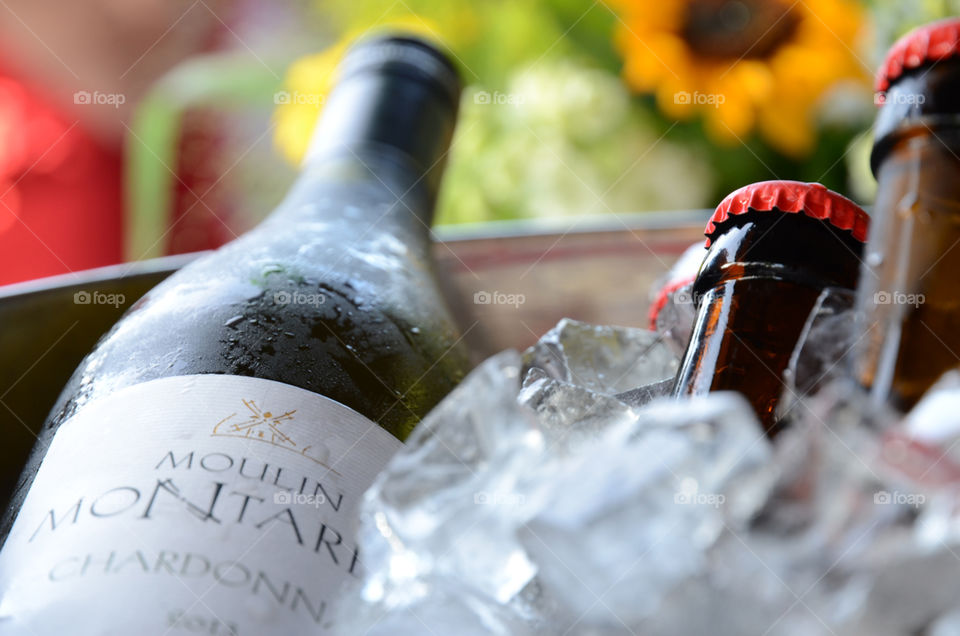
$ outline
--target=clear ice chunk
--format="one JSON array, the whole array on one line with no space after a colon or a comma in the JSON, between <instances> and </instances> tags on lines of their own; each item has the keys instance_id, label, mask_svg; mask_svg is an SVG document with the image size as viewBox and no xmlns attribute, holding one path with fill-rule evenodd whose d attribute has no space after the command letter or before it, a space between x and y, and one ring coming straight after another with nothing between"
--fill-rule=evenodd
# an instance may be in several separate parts
<instances>
[{"instance_id":1,"label":"clear ice chunk","mask_svg":"<svg viewBox=\"0 0 960 636\"><path fill-rule=\"evenodd\" d=\"M337 607L334 633L342 635L391 636L422 636L426 634L451 634L470 636L533 636L541 632L536 630L536 623L510 606L482 596L457 578L426 577L412 583L415 591L402 605L388 608L378 603L352 603L355 597L349 596Z\"/></svg>"},{"instance_id":2,"label":"clear ice chunk","mask_svg":"<svg viewBox=\"0 0 960 636\"><path fill-rule=\"evenodd\" d=\"M553 379L541 369L534 367L528 372L518 398L519 402L533 410L537 417L538 427L544 438L548 453L564 456L570 454L581 445L595 440L612 427L623 422L636 422L637 416L633 409L614 397L592 391L582 387Z\"/></svg>"},{"instance_id":3,"label":"clear ice chunk","mask_svg":"<svg viewBox=\"0 0 960 636\"><path fill-rule=\"evenodd\" d=\"M847 376L855 347L864 334L858 329L853 308L855 300L854 292L840 288L826 288L821 292L804 326L784 375L786 387L779 406L782 418L786 416L798 400L805 396L812 395L832 380Z\"/></svg>"},{"instance_id":4,"label":"clear ice chunk","mask_svg":"<svg viewBox=\"0 0 960 636\"><path fill-rule=\"evenodd\" d=\"M921 399L908 415L904 423L908 434L915 439L931 444L940 444L948 447L960 439L960 372L952 370L944 374L938 381Z\"/></svg>"},{"instance_id":5,"label":"clear ice chunk","mask_svg":"<svg viewBox=\"0 0 960 636\"><path fill-rule=\"evenodd\" d=\"M672 379L679 364L678 356L656 332L634 328L592 325L568 319L564 319L523 354L526 368L540 368L553 379L581 386L596 392L611 395L628 391L640 386Z\"/></svg>"},{"instance_id":6,"label":"clear ice chunk","mask_svg":"<svg viewBox=\"0 0 960 636\"><path fill-rule=\"evenodd\" d=\"M537 515L520 529L521 539L538 567L540 584L579 622L601 626L629 625L655 612L666 593L683 580L704 571L706 552L722 531L729 513L740 518L755 496L727 502L733 485L752 480L755 490L773 482L760 476L770 456L769 444L746 401L736 394L714 394L685 403L661 400L638 412L637 423L624 423L607 434L553 480L552 495Z\"/></svg>"},{"instance_id":7,"label":"clear ice chunk","mask_svg":"<svg viewBox=\"0 0 960 636\"><path fill-rule=\"evenodd\" d=\"M960 609L956 609L939 617L933 624L929 631L929 636L960 636Z\"/></svg>"},{"instance_id":8,"label":"clear ice chunk","mask_svg":"<svg viewBox=\"0 0 960 636\"><path fill-rule=\"evenodd\" d=\"M535 569L511 535L514 526L527 515L524 499L514 487L525 465L535 464L544 445L533 414L517 402L522 359L510 350L493 357L476 369L422 421L365 495L361 515L362 564L369 580L364 594L379 596L388 606L408 594L404 582L423 576L445 576L470 581L481 593L505 603L530 581Z\"/></svg>"},{"instance_id":9,"label":"clear ice chunk","mask_svg":"<svg viewBox=\"0 0 960 636\"><path fill-rule=\"evenodd\" d=\"M647 384L631 390L616 394L615 397L619 400L631 406L638 407L645 405L657 398L669 396L674 383L674 379L669 379L663 381Z\"/></svg>"},{"instance_id":10,"label":"clear ice chunk","mask_svg":"<svg viewBox=\"0 0 960 636\"><path fill-rule=\"evenodd\" d=\"M707 252L705 242L701 240L688 247L680 257L671 267L667 274L658 280L654 286L651 301L651 327L663 337L665 342L680 356L684 353L692 330L696 315L696 306L693 289L695 279Z\"/></svg>"},{"instance_id":11,"label":"clear ice chunk","mask_svg":"<svg viewBox=\"0 0 960 636\"><path fill-rule=\"evenodd\" d=\"M507 351L482 364L426 418L364 496L359 540L362 573L336 606L336 634L615 635L682 636L688 634L794 636L960 636L960 391L960 372L949 372L906 417L872 403L866 393L830 367L850 342L848 333L829 343L821 334L850 321L839 297L827 294L809 320L806 340L794 359L797 396L789 409L790 425L771 444L742 396L718 392L693 400L651 399L668 385L674 354L651 333L563 322L523 356Z\"/></svg>"}]
</instances>

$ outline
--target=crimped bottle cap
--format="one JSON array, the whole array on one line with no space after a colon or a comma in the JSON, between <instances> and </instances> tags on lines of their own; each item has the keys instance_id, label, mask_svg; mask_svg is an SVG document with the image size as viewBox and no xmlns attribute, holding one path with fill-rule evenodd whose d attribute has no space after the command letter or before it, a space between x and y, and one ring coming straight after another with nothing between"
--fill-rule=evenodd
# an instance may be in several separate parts
<instances>
[{"instance_id":1,"label":"crimped bottle cap","mask_svg":"<svg viewBox=\"0 0 960 636\"><path fill-rule=\"evenodd\" d=\"M957 53L960 48L960 18L948 18L916 28L899 39L891 47L884 62L876 75L875 90L881 94L905 72L919 67L927 62L948 59Z\"/></svg>"},{"instance_id":2,"label":"crimped bottle cap","mask_svg":"<svg viewBox=\"0 0 960 636\"><path fill-rule=\"evenodd\" d=\"M706 254L706 250L702 242L697 242L686 249L671 267L666 276L660 279L658 288L653 298L648 314L650 329L655 331L657 318L660 312L666 305L672 294L681 288L694 282Z\"/></svg>"},{"instance_id":3,"label":"crimped bottle cap","mask_svg":"<svg viewBox=\"0 0 960 636\"><path fill-rule=\"evenodd\" d=\"M657 327L657 319L661 311L666 305L669 299L670 295L686 285L692 284L696 278L696 274L682 279L669 281L659 289L648 311L648 318L649 324L648 329L655 331Z\"/></svg>"},{"instance_id":4,"label":"crimped bottle cap","mask_svg":"<svg viewBox=\"0 0 960 636\"><path fill-rule=\"evenodd\" d=\"M778 211L782 213L802 213L813 218L826 221L838 229L850 231L854 239L862 242L866 240L869 218L866 212L850 200L818 183L779 180L755 183L741 188L730 194L719 204L704 231L707 238L707 247L719 231L719 226L733 216L753 212Z\"/></svg>"}]
</instances>

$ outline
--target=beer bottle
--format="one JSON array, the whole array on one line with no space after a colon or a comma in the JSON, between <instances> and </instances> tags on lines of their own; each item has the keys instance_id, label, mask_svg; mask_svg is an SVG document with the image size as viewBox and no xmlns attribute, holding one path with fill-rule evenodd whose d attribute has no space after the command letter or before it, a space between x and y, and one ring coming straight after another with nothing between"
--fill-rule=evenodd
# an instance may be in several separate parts
<instances>
[{"instance_id":1,"label":"beer bottle","mask_svg":"<svg viewBox=\"0 0 960 636\"><path fill-rule=\"evenodd\" d=\"M860 256L868 225L868 215L854 203L819 184L788 181L771 181L753 184L733 192L721 202L705 229L708 250L692 290L698 308L693 329L672 390L676 397L698 395L711 391L730 390L741 392L752 405L768 435L773 436L778 429L777 404L784 387L783 374L809 315L825 287L855 288L859 268Z\"/></svg>"},{"instance_id":2,"label":"beer bottle","mask_svg":"<svg viewBox=\"0 0 960 636\"><path fill-rule=\"evenodd\" d=\"M693 305L691 290L706 252L702 239L687 248L673 265L664 277L657 281L648 314L650 330L658 332L669 346L676 351L677 355L682 355L690 336L695 312Z\"/></svg>"},{"instance_id":3,"label":"beer bottle","mask_svg":"<svg viewBox=\"0 0 960 636\"><path fill-rule=\"evenodd\" d=\"M948 19L916 29L894 44L876 78L878 113L874 128L875 139L870 165L879 184L871 233L865 252L865 260L856 306L866 334L855 354L854 370L860 383L869 388L873 401L906 410L912 407L941 374L960 363L960 163L960 58L954 56L960 46L960 19Z\"/></svg>"}]
</instances>

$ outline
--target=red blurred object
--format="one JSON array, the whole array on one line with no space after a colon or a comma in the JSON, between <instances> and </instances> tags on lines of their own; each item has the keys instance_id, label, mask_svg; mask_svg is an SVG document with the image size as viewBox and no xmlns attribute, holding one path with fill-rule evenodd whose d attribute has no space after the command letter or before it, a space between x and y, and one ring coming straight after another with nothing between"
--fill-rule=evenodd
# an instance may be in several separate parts
<instances>
[{"instance_id":1,"label":"red blurred object","mask_svg":"<svg viewBox=\"0 0 960 636\"><path fill-rule=\"evenodd\" d=\"M697 276L692 276L680 279L668 281L657 293L648 311L648 329L654 331L657 329L657 317L666 304L671 294L681 288L694 282Z\"/></svg>"},{"instance_id":2,"label":"red blurred object","mask_svg":"<svg viewBox=\"0 0 960 636\"><path fill-rule=\"evenodd\" d=\"M212 108L197 107L187 110L183 116L177 150L176 177L173 184L173 197L170 224L165 240L165 254L181 254L215 249L238 236L231 226L234 221L234 208L221 182L221 176L226 169L223 158L226 151L226 137L222 113Z\"/></svg>"},{"instance_id":3,"label":"red blurred object","mask_svg":"<svg viewBox=\"0 0 960 636\"><path fill-rule=\"evenodd\" d=\"M81 123L55 107L39 93L20 81L0 71L0 256L0 284L4 284L118 263L122 260L122 205L121 182L122 162L120 145L106 147L86 131Z\"/></svg>"}]
</instances>

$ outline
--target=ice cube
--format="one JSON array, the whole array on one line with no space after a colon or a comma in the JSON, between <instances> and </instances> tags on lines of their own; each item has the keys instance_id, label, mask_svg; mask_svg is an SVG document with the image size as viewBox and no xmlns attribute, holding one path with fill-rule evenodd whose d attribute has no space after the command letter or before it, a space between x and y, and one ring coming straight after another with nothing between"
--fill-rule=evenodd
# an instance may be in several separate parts
<instances>
[{"instance_id":1,"label":"ice cube","mask_svg":"<svg viewBox=\"0 0 960 636\"><path fill-rule=\"evenodd\" d=\"M715 393L689 401L637 399L645 406L631 406L615 375L643 384L628 362L649 334L625 338L625 330L563 322L523 358L511 351L488 360L430 414L364 497L360 541L363 578L347 590L337 610L340 634L419 634L423 633L608 635L765 634L769 636L954 634L960 590L960 473L954 455L960 436L953 414L960 408L960 374L947 374L904 421L892 409L876 407L854 382L834 378L826 354L813 333L844 314L829 309L829 294L811 318L806 351L816 364L796 363L798 386L817 390L792 402L789 425L773 445L763 433L749 405L737 394Z\"/></svg>"},{"instance_id":2,"label":"ice cube","mask_svg":"<svg viewBox=\"0 0 960 636\"><path fill-rule=\"evenodd\" d=\"M517 402L521 358L512 350L493 357L476 369L422 421L401 451L397 453L364 496L361 517L362 563L371 586L364 593L377 593L387 605L405 596L404 584L426 575L442 575L469 581L484 594L505 603L529 582L535 572L511 533L514 525L527 516L524 499L514 487L524 467L536 463L544 442L532 413Z\"/></svg>"},{"instance_id":3,"label":"ice cube","mask_svg":"<svg viewBox=\"0 0 960 636\"><path fill-rule=\"evenodd\" d=\"M538 367L553 379L581 386L596 392L611 395L630 390L640 386L671 379L675 375L679 362L678 357L656 332L634 328L592 325L568 319L564 319L523 354L526 368Z\"/></svg>"},{"instance_id":4,"label":"ice cube","mask_svg":"<svg viewBox=\"0 0 960 636\"><path fill-rule=\"evenodd\" d=\"M705 569L705 554L724 528L726 499L734 485L746 481L772 483L760 475L770 456L769 444L745 399L735 394L719 393L685 403L664 400L639 411L637 423L623 423L578 457L578 463L554 478L553 497L520 531L521 538L538 568L538 581L577 621L587 625L629 625L655 612L664 596L678 583ZM743 514L743 500L733 507L737 515Z\"/></svg>"},{"instance_id":5,"label":"ice cube","mask_svg":"<svg viewBox=\"0 0 960 636\"><path fill-rule=\"evenodd\" d=\"M542 369L532 368L527 374L518 399L520 403L530 408L536 413L540 431L544 437L548 452L562 456L570 454L583 443L595 440L610 428L624 421L636 422L637 416L633 409L614 397L550 378Z\"/></svg>"},{"instance_id":6,"label":"ice cube","mask_svg":"<svg viewBox=\"0 0 960 636\"><path fill-rule=\"evenodd\" d=\"M641 386L631 390L616 394L615 397L619 400L631 406L637 407L644 406L656 398L669 396L675 380L671 378L667 380Z\"/></svg>"},{"instance_id":7,"label":"ice cube","mask_svg":"<svg viewBox=\"0 0 960 636\"><path fill-rule=\"evenodd\" d=\"M693 291L694 281L706 254L705 242L700 240L687 248L665 276L656 282L652 296L650 313L651 328L660 334L671 349L680 356L684 353L695 321L696 313Z\"/></svg>"},{"instance_id":8,"label":"ice cube","mask_svg":"<svg viewBox=\"0 0 960 636\"><path fill-rule=\"evenodd\" d=\"M864 333L857 328L854 311L854 292L840 288L826 288L821 292L805 324L784 374L786 389L779 405L781 414L787 413L802 396L812 395L832 380L849 376L849 366L852 360L851 356Z\"/></svg>"},{"instance_id":9,"label":"ice cube","mask_svg":"<svg viewBox=\"0 0 960 636\"><path fill-rule=\"evenodd\" d=\"M947 448L960 439L960 372L952 370L944 374L927 392L908 415L905 421L906 432L916 440L929 444L939 444Z\"/></svg>"},{"instance_id":10,"label":"ice cube","mask_svg":"<svg viewBox=\"0 0 960 636\"><path fill-rule=\"evenodd\" d=\"M464 506L472 506L476 486L509 478L509 471L518 457L539 453L542 442L535 418L517 403L520 384L520 357L516 352L507 351L488 360L475 370L423 420L366 494L368 501L376 499L383 505L392 528L407 541L430 536L440 525L456 515Z\"/></svg>"},{"instance_id":11,"label":"ice cube","mask_svg":"<svg viewBox=\"0 0 960 636\"><path fill-rule=\"evenodd\" d=\"M774 487L766 490L767 498L747 496L755 504L762 504L757 514L741 517L742 525L728 523L706 557L706 568L683 581L664 599L656 615L636 626L645 634L737 634L752 633L789 636L920 633L896 630L906 624L888 620L883 624L898 626L891 632L872 621L871 603L880 602L874 587L882 571L870 563L892 563L889 556L878 558L891 546L902 546L909 540L909 529L918 511L916 494L902 481L891 481L884 467L882 427L877 426L879 415L867 415L868 395L846 383L828 385L822 393L802 403L802 415L777 440L769 466L776 470ZM740 486L753 486L746 480Z\"/></svg>"},{"instance_id":12,"label":"ice cube","mask_svg":"<svg viewBox=\"0 0 960 636\"><path fill-rule=\"evenodd\" d=\"M402 605L387 609L384 605L356 603L354 596L348 595L336 608L334 633L344 636L363 634L367 636L421 636L425 634L453 634L469 636L533 636L541 632L537 631L539 621L532 620L511 606L477 594L476 590L463 584L459 578L427 577L414 583L416 593Z\"/></svg>"},{"instance_id":13,"label":"ice cube","mask_svg":"<svg viewBox=\"0 0 960 636\"><path fill-rule=\"evenodd\" d=\"M896 636L927 633L936 617L946 614L957 607L957 600L960 596L960 568L957 563L957 545L942 545L930 550L920 550L910 544L905 535L889 546L879 563L863 559L853 561L848 565L859 575L864 589L863 600L845 621L837 621L838 632L870 636Z\"/></svg>"},{"instance_id":14,"label":"ice cube","mask_svg":"<svg viewBox=\"0 0 960 636\"><path fill-rule=\"evenodd\" d=\"M960 636L960 609L955 609L938 618L931 626L929 630L929 636Z\"/></svg>"}]
</instances>

